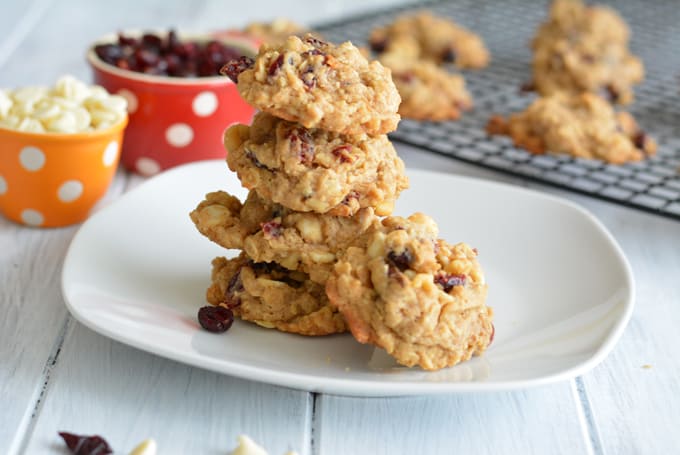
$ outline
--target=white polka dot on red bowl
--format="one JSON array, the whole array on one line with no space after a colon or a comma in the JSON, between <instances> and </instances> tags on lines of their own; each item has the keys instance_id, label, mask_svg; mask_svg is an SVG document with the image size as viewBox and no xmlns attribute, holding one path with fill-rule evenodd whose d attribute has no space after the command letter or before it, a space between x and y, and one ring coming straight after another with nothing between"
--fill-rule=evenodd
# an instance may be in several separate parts
<instances>
[{"instance_id":1,"label":"white polka dot on red bowl","mask_svg":"<svg viewBox=\"0 0 680 455\"><path fill-rule=\"evenodd\" d=\"M28 171L32 172L37 171L43 168L46 160L45 155L43 151L36 147L31 146L27 146L22 149L19 154L19 159L22 167Z\"/></svg>"},{"instance_id":2,"label":"white polka dot on red bowl","mask_svg":"<svg viewBox=\"0 0 680 455\"><path fill-rule=\"evenodd\" d=\"M107 146L104 152L102 159L103 163L105 167L109 167L113 165L116 160L118 153L118 141L111 141Z\"/></svg>"},{"instance_id":3,"label":"white polka dot on red bowl","mask_svg":"<svg viewBox=\"0 0 680 455\"><path fill-rule=\"evenodd\" d=\"M192 109L195 114L200 117L206 117L211 115L217 110L218 104L218 98L213 92L209 91L205 91L200 93L193 99L192 104Z\"/></svg>"},{"instance_id":4,"label":"white polka dot on red bowl","mask_svg":"<svg viewBox=\"0 0 680 455\"><path fill-rule=\"evenodd\" d=\"M39 226L43 224L44 220L44 216L39 211L31 209L26 209L21 212L21 218L24 224L31 226Z\"/></svg>"},{"instance_id":5,"label":"white polka dot on red bowl","mask_svg":"<svg viewBox=\"0 0 680 455\"><path fill-rule=\"evenodd\" d=\"M137 97L134 93L129 90L125 89L121 89L116 93L121 96L127 100L127 112L131 114L137 111L138 105L138 101Z\"/></svg>"},{"instance_id":6,"label":"white polka dot on red bowl","mask_svg":"<svg viewBox=\"0 0 680 455\"><path fill-rule=\"evenodd\" d=\"M57 193L59 200L65 203L72 202L76 200L82 195L83 191L83 185L80 181L76 180L70 180L63 183L59 188Z\"/></svg>"},{"instance_id":7,"label":"white polka dot on red bowl","mask_svg":"<svg viewBox=\"0 0 680 455\"><path fill-rule=\"evenodd\" d=\"M160 172L161 168L158 162L150 158L143 157L136 160L136 168L138 172L142 175L147 176L151 176L156 174Z\"/></svg>"},{"instance_id":8,"label":"white polka dot on red bowl","mask_svg":"<svg viewBox=\"0 0 680 455\"><path fill-rule=\"evenodd\" d=\"M192 142L194 135L193 129L189 125L185 123L176 123L169 126L166 131L165 134L166 141L172 146L180 148L188 145Z\"/></svg>"}]
</instances>

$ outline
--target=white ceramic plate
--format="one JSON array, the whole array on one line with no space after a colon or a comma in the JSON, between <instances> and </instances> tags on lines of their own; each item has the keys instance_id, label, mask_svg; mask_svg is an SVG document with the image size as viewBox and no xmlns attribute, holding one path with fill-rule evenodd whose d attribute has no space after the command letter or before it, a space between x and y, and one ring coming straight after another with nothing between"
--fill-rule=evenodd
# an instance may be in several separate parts
<instances>
[{"instance_id":1,"label":"white ceramic plate","mask_svg":"<svg viewBox=\"0 0 680 455\"><path fill-rule=\"evenodd\" d=\"M511 186L456 176L409 170L411 188L401 195L395 213L403 216L419 210L432 216L439 224L442 237L452 242L465 241L478 248L489 286L488 304L495 309L495 341L484 355L454 367L434 372L398 366L381 350L355 342L350 334L311 338L282 333L239 321L226 333L217 335L201 330L196 319L197 308L204 305L204 292L209 283L210 260L217 255L234 254L212 243L198 233L187 215L208 191L222 189L242 197L246 193L222 160L186 165L157 176L91 217L80 229L67 252L62 279L63 293L69 310L82 323L105 336L164 357L229 375L305 390L348 395L371 396L407 395L521 388L567 379L585 372L601 362L620 337L633 309L634 283L628 263L614 239L594 217L578 206L557 198Z\"/></svg>"}]
</instances>

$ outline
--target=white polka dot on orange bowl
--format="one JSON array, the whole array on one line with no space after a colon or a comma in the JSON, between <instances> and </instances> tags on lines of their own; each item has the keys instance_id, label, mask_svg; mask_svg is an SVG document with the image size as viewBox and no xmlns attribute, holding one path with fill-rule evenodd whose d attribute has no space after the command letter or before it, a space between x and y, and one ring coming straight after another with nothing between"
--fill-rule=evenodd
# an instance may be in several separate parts
<instances>
[{"instance_id":1,"label":"white polka dot on orange bowl","mask_svg":"<svg viewBox=\"0 0 680 455\"><path fill-rule=\"evenodd\" d=\"M187 78L151 75L121 69L100 60L92 48L86 57L93 72L94 82L127 99L130 119L122 146L121 163L126 169L144 176L150 176L172 167L190 162L209 159L224 159L227 153L223 145L222 134L226 126L232 123L250 124L255 109L248 105L240 96L235 84L226 76L199 77ZM194 41L218 39L248 55L255 55L259 46L252 38L236 34L218 36L209 34L191 35L180 33L180 39ZM96 44L116 42L117 34L112 34L97 40ZM122 30L125 36L138 36L135 32Z\"/></svg>"},{"instance_id":2,"label":"white polka dot on orange bowl","mask_svg":"<svg viewBox=\"0 0 680 455\"><path fill-rule=\"evenodd\" d=\"M106 192L114 176L127 119L107 129L75 134L32 133L0 128L0 212L9 219L27 226L44 228L70 225L83 221L89 214L91 209Z\"/></svg>"}]
</instances>

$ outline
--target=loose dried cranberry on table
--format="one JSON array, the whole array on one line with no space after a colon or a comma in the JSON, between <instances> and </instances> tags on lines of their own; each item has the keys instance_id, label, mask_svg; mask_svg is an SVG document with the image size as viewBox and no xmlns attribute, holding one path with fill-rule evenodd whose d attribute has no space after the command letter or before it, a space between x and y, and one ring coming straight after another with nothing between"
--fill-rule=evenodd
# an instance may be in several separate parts
<instances>
[{"instance_id":1,"label":"loose dried cranberry on table","mask_svg":"<svg viewBox=\"0 0 680 455\"><path fill-rule=\"evenodd\" d=\"M233 312L229 309L221 306L206 306L199 309L198 314L198 319L201 326L208 331L215 333L221 333L227 331L231 326L233 324L234 318Z\"/></svg>"},{"instance_id":2,"label":"loose dried cranberry on table","mask_svg":"<svg viewBox=\"0 0 680 455\"><path fill-rule=\"evenodd\" d=\"M66 432L59 432L59 434L73 454L78 455L104 455L113 453L105 439L97 435L88 436L78 435Z\"/></svg>"}]
</instances>

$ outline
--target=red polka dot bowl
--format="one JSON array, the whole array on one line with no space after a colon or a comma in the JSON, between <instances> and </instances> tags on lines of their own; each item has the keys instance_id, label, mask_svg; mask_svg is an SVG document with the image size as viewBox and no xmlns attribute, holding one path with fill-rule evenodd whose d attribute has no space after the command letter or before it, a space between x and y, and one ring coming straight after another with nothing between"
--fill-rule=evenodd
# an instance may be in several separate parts
<instances>
[{"instance_id":1,"label":"red polka dot bowl","mask_svg":"<svg viewBox=\"0 0 680 455\"><path fill-rule=\"evenodd\" d=\"M0 128L0 211L9 219L21 224L36 227L59 227L78 223L86 219L95 205L106 193L114 177L119 160L127 118L109 128L87 132L66 134L50 133L36 133Z\"/></svg>"},{"instance_id":2,"label":"red polka dot bowl","mask_svg":"<svg viewBox=\"0 0 680 455\"><path fill-rule=\"evenodd\" d=\"M226 157L226 152L223 143L223 132L231 125L237 123L250 124L255 110L240 97L235 85L228 77L220 76L187 78L151 75L119 68L100 59L94 51L96 45L116 42L117 35L110 35L99 40L88 50L87 59L93 71L94 81L111 93L120 95L127 99L129 120L122 149L121 162L126 169L145 176L150 176L172 167L189 162ZM240 50L245 55L254 55L257 51L257 44L252 38L236 33L208 35L186 34L179 33L180 39L197 42L204 40L218 39L225 44ZM141 32L125 31L126 36L140 36Z\"/></svg>"}]
</instances>

